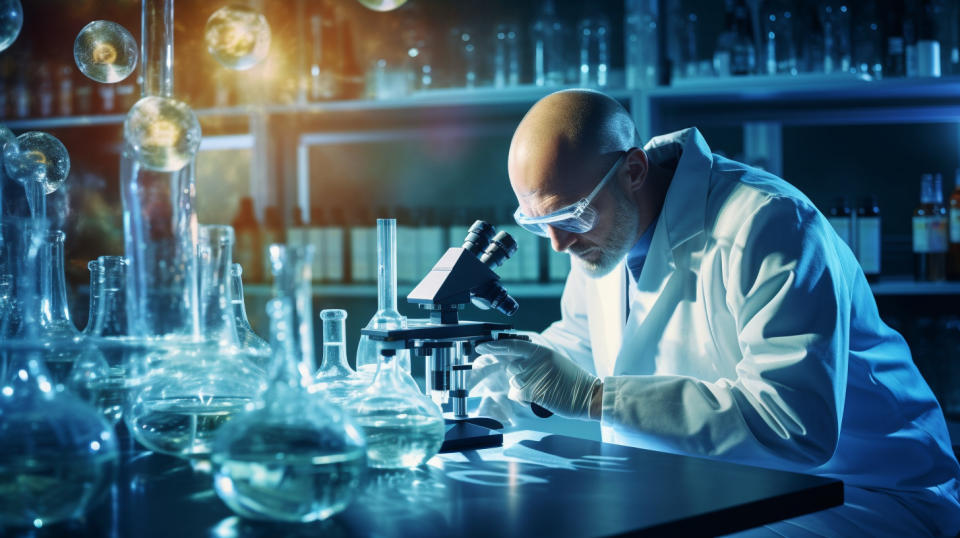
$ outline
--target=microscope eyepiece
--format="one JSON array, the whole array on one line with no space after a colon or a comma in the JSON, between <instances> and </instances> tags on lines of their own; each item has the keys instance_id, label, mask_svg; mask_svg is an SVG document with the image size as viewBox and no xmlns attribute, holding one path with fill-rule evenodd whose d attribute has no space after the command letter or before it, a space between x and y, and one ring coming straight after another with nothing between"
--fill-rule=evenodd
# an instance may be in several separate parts
<instances>
[{"instance_id":1,"label":"microscope eyepiece","mask_svg":"<svg viewBox=\"0 0 960 538\"><path fill-rule=\"evenodd\" d=\"M491 224L481 220L477 220L469 229L463 244L463 248L478 257L483 253L485 249L493 238L495 233L494 228Z\"/></svg>"},{"instance_id":2,"label":"microscope eyepiece","mask_svg":"<svg viewBox=\"0 0 960 538\"><path fill-rule=\"evenodd\" d=\"M504 231L499 231L493 238L480 257L480 261L492 269L500 266L504 261L512 256L517 250L517 244L514 238Z\"/></svg>"}]
</instances>

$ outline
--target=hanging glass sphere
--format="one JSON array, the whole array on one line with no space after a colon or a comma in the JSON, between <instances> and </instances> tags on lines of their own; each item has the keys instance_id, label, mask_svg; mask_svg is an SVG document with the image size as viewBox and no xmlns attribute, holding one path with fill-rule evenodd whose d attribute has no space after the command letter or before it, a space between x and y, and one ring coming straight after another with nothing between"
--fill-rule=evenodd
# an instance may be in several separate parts
<instances>
[{"instance_id":1,"label":"hanging glass sphere","mask_svg":"<svg viewBox=\"0 0 960 538\"><path fill-rule=\"evenodd\" d=\"M21 30L23 22L23 14L21 2L18 0L0 0L0 51L6 50L17 38Z\"/></svg>"},{"instance_id":2,"label":"hanging glass sphere","mask_svg":"<svg viewBox=\"0 0 960 538\"><path fill-rule=\"evenodd\" d=\"M3 149L3 163L7 175L23 184L32 181L43 183L45 193L50 194L57 190L67 177L70 167L69 155L64 145L55 137L47 133L34 131L22 134L15 139L15 143L7 143Z\"/></svg>"},{"instance_id":3,"label":"hanging glass sphere","mask_svg":"<svg viewBox=\"0 0 960 538\"><path fill-rule=\"evenodd\" d=\"M136 66L138 58L137 44L130 32L120 25L109 21L98 20L87 24L79 33L74 44L74 56L76 64L82 73L93 80L104 83L113 83L122 80L132 73Z\"/></svg>"},{"instance_id":4,"label":"hanging glass sphere","mask_svg":"<svg viewBox=\"0 0 960 538\"><path fill-rule=\"evenodd\" d=\"M218 62L229 69L242 70L250 68L265 58L269 51L271 36L269 24L261 13L244 6L225 6L214 12L208 20L205 29L205 42L208 50Z\"/></svg>"},{"instance_id":5,"label":"hanging glass sphere","mask_svg":"<svg viewBox=\"0 0 960 538\"><path fill-rule=\"evenodd\" d=\"M405 4L407 0L357 0L364 6L372 10L384 12L394 10Z\"/></svg>"},{"instance_id":6,"label":"hanging glass sphere","mask_svg":"<svg viewBox=\"0 0 960 538\"><path fill-rule=\"evenodd\" d=\"M192 159L199 147L201 139L201 127L195 114L188 105L175 99L151 96L140 99L129 111L124 123L124 136L139 161L148 169L171 172L180 170Z\"/></svg>"}]
</instances>

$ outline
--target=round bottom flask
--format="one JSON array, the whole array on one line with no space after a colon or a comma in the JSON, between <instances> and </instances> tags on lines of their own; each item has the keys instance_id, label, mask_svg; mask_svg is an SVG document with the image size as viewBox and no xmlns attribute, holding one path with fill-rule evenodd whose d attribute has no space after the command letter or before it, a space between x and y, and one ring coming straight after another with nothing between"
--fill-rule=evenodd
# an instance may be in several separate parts
<instances>
[{"instance_id":1,"label":"round bottom flask","mask_svg":"<svg viewBox=\"0 0 960 538\"><path fill-rule=\"evenodd\" d=\"M361 433L343 413L306 389L309 380L299 368L292 346L290 302L276 298L269 305L275 354L270 386L258 399L254 409L226 424L217 435L212 456L215 490L227 506L244 518L292 522L307 522L325 519L345 509L355 494L366 468L364 440Z\"/></svg>"},{"instance_id":2,"label":"round bottom flask","mask_svg":"<svg viewBox=\"0 0 960 538\"><path fill-rule=\"evenodd\" d=\"M416 384L409 375L400 368L393 349L383 349L381 363L372 384L347 405L351 409L367 440L367 458L369 467L390 469L416 467L438 453L444 439L445 429L441 409L431 400L414 388Z\"/></svg>"}]
</instances>

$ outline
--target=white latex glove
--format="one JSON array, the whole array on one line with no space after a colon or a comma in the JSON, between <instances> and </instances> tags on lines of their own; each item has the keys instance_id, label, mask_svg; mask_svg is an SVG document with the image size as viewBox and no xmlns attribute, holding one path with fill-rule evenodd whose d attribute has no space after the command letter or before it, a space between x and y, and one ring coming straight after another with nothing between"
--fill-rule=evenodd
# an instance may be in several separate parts
<instances>
[{"instance_id":1,"label":"white latex glove","mask_svg":"<svg viewBox=\"0 0 960 538\"><path fill-rule=\"evenodd\" d=\"M510 387L509 376L506 371L505 364L488 355L481 355L472 362L472 368L467 376L469 393L473 397L480 397L481 401L476 411L477 415L493 418L507 425L513 425L520 406L510 400L507 395Z\"/></svg>"},{"instance_id":2,"label":"white latex glove","mask_svg":"<svg viewBox=\"0 0 960 538\"><path fill-rule=\"evenodd\" d=\"M492 355L505 364L510 378L509 398L522 403L534 402L559 415L574 418L588 418L594 391L601 382L598 377L586 371L564 356L547 347L519 339L509 339L480 344L476 349L480 353Z\"/></svg>"}]
</instances>

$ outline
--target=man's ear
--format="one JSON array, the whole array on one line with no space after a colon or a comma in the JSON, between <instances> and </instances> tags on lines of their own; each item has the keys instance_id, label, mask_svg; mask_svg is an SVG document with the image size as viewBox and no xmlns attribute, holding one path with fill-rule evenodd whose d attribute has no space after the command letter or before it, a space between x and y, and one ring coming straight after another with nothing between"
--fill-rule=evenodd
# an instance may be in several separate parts
<instances>
[{"instance_id":1,"label":"man's ear","mask_svg":"<svg viewBox=\"0 0 960 538\"><path fill-rule=\"evenodd\" d=\"M633 148L627 154L625 166L625 174L627 183L625 186L627 192L639 192L646 181L649 170L648 160L644 151L639 148Z\"/></svg>"}]
</instances>

